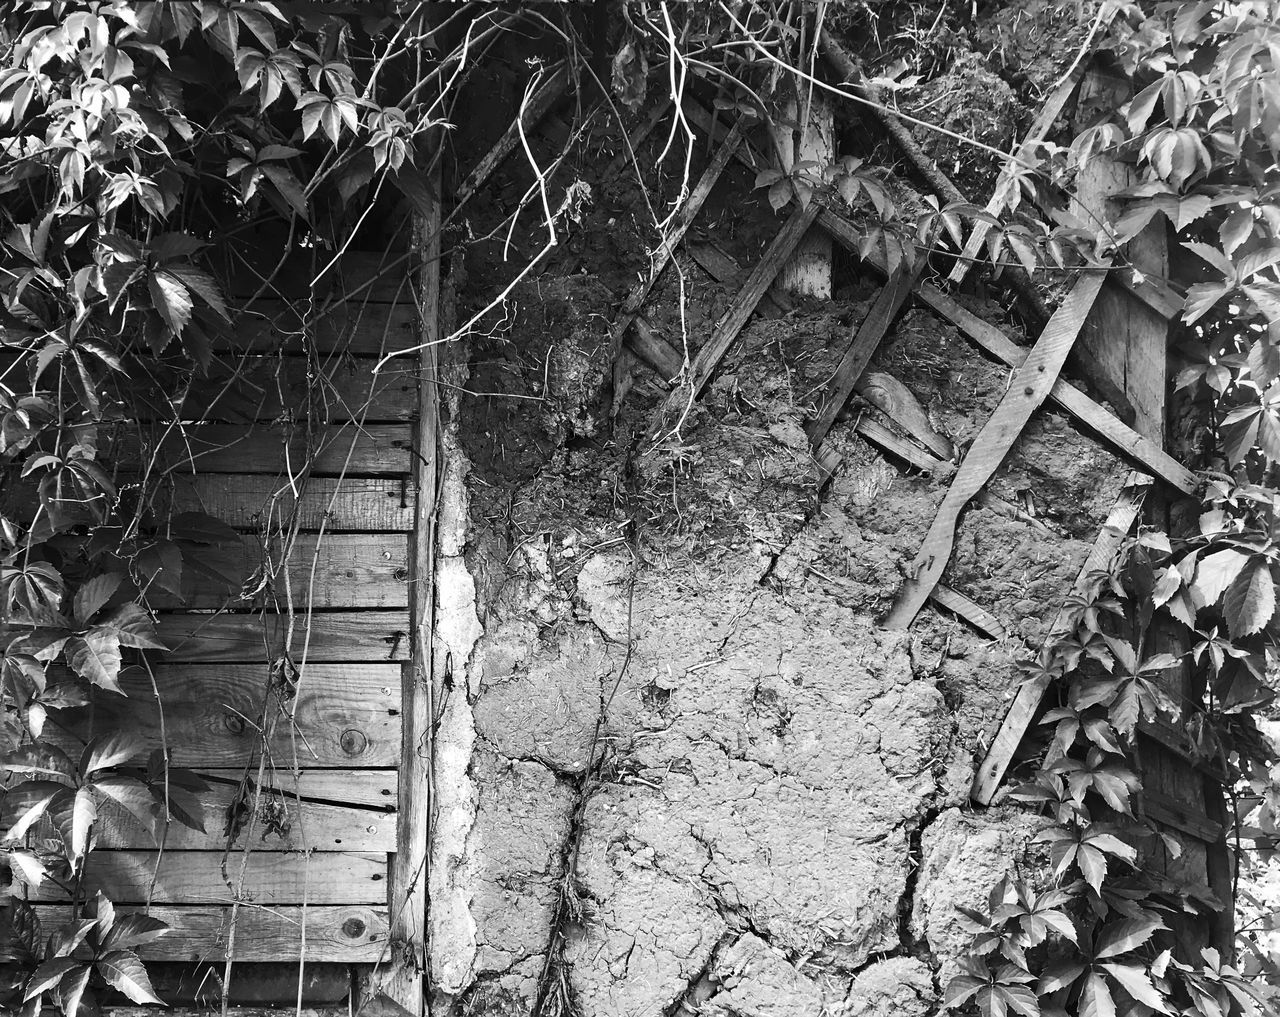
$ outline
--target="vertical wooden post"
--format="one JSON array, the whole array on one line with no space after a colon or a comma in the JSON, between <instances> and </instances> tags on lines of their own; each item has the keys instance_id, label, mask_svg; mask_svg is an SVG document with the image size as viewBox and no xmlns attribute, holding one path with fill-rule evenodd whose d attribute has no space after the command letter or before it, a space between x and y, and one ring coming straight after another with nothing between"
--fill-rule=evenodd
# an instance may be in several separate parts
<instances>
[{"instance_id":1,"label":"vertical wooden post","mask_svg":"<svg viewBox=\"0 0 1280 1017\"><path fill-rule=\"evenodd\" d=\"M389 969L377 986L382 997L415 1017L424 1013L426 958L427 898L427 866L433 795L431 760L431 681L439 455L440 404L437 382L437 347L432 343L439 338L440 265L440 173L438 160L425 185L431 207L414 218L413 247L420 260L416 292L421 327L417 342L424 345L418 356L418 415L415 423L413 467L416 507L409 561L411 648L402 683L402 742L399 772L397 850L391 861L389 894L391 947Z\"/></svg>"},{"instance_id":2,"label":"vertical wooden post","mask_svg":"<svg viewBox=\"0 0 1280 1017\"><path fill-rule=\"evenodd\" d=\"M788 99L783 111L785 117L800 124L796 133L789 127L775 128L774 139L782 171L790 172L797 162L810 161L823 165L831 161L834 155L834 123L832 109L822 93L815 90L811 95ZM779 274L776 285L785 293L830 300L832 290L832 239L824 230L814 227L809 230Z\"/></svg>"}]
</instances>

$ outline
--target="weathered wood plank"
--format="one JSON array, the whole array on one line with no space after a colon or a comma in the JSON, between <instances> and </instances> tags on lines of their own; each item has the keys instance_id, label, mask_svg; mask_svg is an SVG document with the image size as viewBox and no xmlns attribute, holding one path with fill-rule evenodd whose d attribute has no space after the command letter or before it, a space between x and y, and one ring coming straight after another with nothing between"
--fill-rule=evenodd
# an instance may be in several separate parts
<instances>
[{"instance_id":1,"label":"weathered wood plank","mask_svg":"<svg viewBox=\"0 0 1280 1017\"><path fill-rule=\"evenodd\" d=\"M224 547L229 556L227 574L242 577L240 588L215 587L205 576L189 572L182 574L182 598L152 589L149 602L158 609L245 608L266 604L287 605L290 592L298 609L357 608L398 608L408 606L407 538L400 534L336 534L300 534L292 544L287 561L282 563L282 540L274 539L264 544L257 536L245 536L239 548Z\"/></svg>"},{"instance_id":2,"label":"weathered wood plank","mask_svg":"<svg viewBox=\"0 0 1280 1017\"><path fill-rule=\"evenodd\" d=\"M412 459L410 427L399 424L353 425L329 425L315 428L309 441L305 423L294 426L287 435L282 426L215 424L198 424L175 429L149 428L144 438L132 428L119 436L112 452L120 463L141 463L154 460L172 473L239 473L301 476L309 464L313 474L375 475L408 473Z\"/></svg>"},{"instance_id":3,"label":"weathered wood plank","mask_svg":"<svg viewBox=\"0 0 1280 1017\"><path fill-rule=\"evenodd\" d=\"M660 434L668 425L665 421L675 419L686 405L696 399L732 343L754 312L759 302L806 231L816 218L819 208L817 202L812 202L805 208L795 210L775 235L722 319L695 357L689 372L689 379L668 394L659 412L662 423L658 429Z\"/></svg>"},{"instance_id":4,"label":"weathered wood plank","mask_svg":"<svg viewBox=\"0 0 1280 1017\"><path fill-rule=\"evenodd\" d=\"M1016 751L1035 716L1048 684L1048 677L1038 677L1021 684L975 775L970 797L982 804L990 804ZM1130 473L1073 586L1073 596L1079 596L1086 590L1091 572L1107 568L1139 514L1143 501L1150 488L1150 478L1140 474ZM1044 640L1046 645L1060 638L1067 631L1071 614L1064 604L1057 614Z\"/></svg>"},{"instance_id":5,"label":"weathered wood plank","mask_svg":"<svg viewBox=\"0 0 1280 1017\"><path fill-rule=\"evenodd\" d=\"M950 460L954 454L954 449L950 441L933 430L925 411L911 391L893 376L883 372L865 372L854 387L856 392L879 409L904 430L942 460Z\"/></svg>"},{"instance_id":6,"label":"weathered wood plank","mask_svg":"<svg viewBox=\"0 0 1280 1017\"><path fill-rule=\"evenodd\" d=\"M827 387L827 393L819 413L808 425L807 430L811 444L816 449L821 445L841 409L848 400L881 341L914 288L925 265L923 257L913 271L901 266L881 290L855 333L832 378Z\"/></svg>"},{"instance_id":7,"label":"weathered wood plank","mask_svg":"<svg viewBox=\"0 0 1280 1017\"><path fill-rule=\"evenodd\" d=\"M399 763L401 664L334 664L308 663L290 705L292 719L281 718L267 747L277 767L291 767L295 762L305 768L393 767ZM181 665L165 663L155 666L170 757L175 765L200 768L239 767L259 748L258 716L269 671L266 665ZM137 737L142 753L162 746L160 715L148 676L129 668L120 685L129 698L100 690L95 696L93 706L65 711L58 717L66 729L49 727L50 739L68 749L95 732L118 730ZM354 799L320 795L340 802Z\"/></svg>"},{"instance_id":8,"label":"weathered wood plank","mask_svg":"<svg viewBox=\"0 0 1280 1017\"><path fill-rule=\"evenodd\" d=\"M169 504L174 512L199 511L207 513L235 528L258 532L265 526L286 523L296 508L301 531L318 531L323 524L326 532L408 532L411 528L415 493L407 477L385 477L307 478L297 497L287 480L261 475L228 474L211 476L186 474L172 477L172 488L167 497L162 493L160 512Z\"/></svg>"},{"instance_id":9,"label":"weathered wood plank","mask_svg":"<svg viewBox=\"0 0 1280 1017\"><path fill-rule=\"evenodd\" d=\"M251 788L243 799L244 822L236 838L236 847L248 846L253 852L322 851L348 851L386 853L395 851L396 816L387 811L295 799L291 789L292 780L282 773L275 783L281 790L263 789L259 797ZM226 824L232 804L240 801L238 784L211 783L209 791L202 794L205 833L171 821L165 841L165 850L220 851L226 846L228 832ZM158 846L150 830L111 801L101 803L95 828L99 847L106 849L149 850ZM259 807L257 820L249 831L248 817L256 801ZM271 817L279 822L269 827Z\"/></svg>"},{"instance_id":10,"label":"weathered wood plank","mask_svg":"<svg viewBox=\"0 0 1280 1017\"><path fill-rule=\"evenodd\" d=\"M1007 635L1007 630L994 615L961 593L942 584L938 584L930 593L930 598L940 606L962 618L995 640L1003 640Z\"/></svg>"},{"instance_id":11,"label":"weathered wood plank","mask_svg":"<svg viewBox=\"0 0 1280 1017\"><path fill-rule=\"evenodd\" d=\"M304 800L370 809L382 813L395 812L400 775L393 769L302 769L296 772L292 771L293 753L292 748L272 758L277 770L272 785ZM240 766L232 768L199 767L196 771L210 783L239 784L243 771L243 757ZM304 745L298 743L297 762L300 767L311 767Z\"/></svg>"},{"instance_id":12,"label":"weathered wood plank","mask_svg":"<svg viewBox=\"0 0 1280 1017\"><path fill-rule=\"evenodd\" d=\"M241 962L295 960L301 954L302 933L305 926L306 960L314 962L375 963L384 959L389 921L386 908L363 905L314 906L304 909L292 906L270 907L242 905L238 913L234 960ZM230 907L153 905L148 914L170 925L170 934L139 949L144 959L167 961L220 961L226 959L226 937L231 911ZM68 907L57 904L36 905L45 927L54 927L67 918ZM118 914L142 910L135 907L120 907Z\"/></svg>"},{"instance_id":13,"label":"weathered wood plank","mask_svg":"<svg viewBox=\"0 0 1280 1017\"><path fill-rule=\"evenodd\" d=\"M305 304L274 299L260 299L244 310L229 333L214 338L214 350L262 353L286 352L295 354L311 348L322 354L347 353L354 355L376 356L412 346L417 327L417 309L411 302L385 304L335 301L317 306L308 312Z\"/></svg>"},{"instance_id":14,"label":"weathered wood plank","mask_svg":"<svg viewBox=\"0 0 1280 1017\"><path fill-rule=\"evenodd\" d=\"M1044 403L1100 290L1104 277L1096 274L1080 277L1049 322L1021 367L1016 372L1005 395L979 433L956 474L883 626L889 629L904 629L908 627L949 564L959 513L974 495L978 493L998 468L1037 408Z\"/></svg>"},{"instance_id":15,"label":"weathered wood plank","mask_svg":"<svg viewBox=\"0 0 1280 1017\"><path fill-rule=\"evenodd\" d=\"M267 663L281 653L286 619L279 615L234 614L162 613L157 620L160 637L171 649L165 660L175 663L218 662ZM317 612L310 616L310 637L306 662L383 662L407 659L408 611L357 611L353 612ZM297 615L292 650L295 660L301 660L308 627L308 615Z\"/></svg>"},{"instance_id":16,"label":"weathered wood plank","mask_svg":"<svg viewBox=\"0 0 1280 1017\"><path fill-rule=\"evenodd\" d=\"M250 856L242 891L258 905L295 904L385 904L387 859L384 854L347 852L314 852L309 855L255 850ZM122 851L98 850L90 853L85 862L85 883L90 888L100 888L117 904L146 904L154 875L155 885L151 900L169 905L230 904L231 891L222 873L223 853L216 851ZM66 895L48 880L33 898L41 902L65 901ZM233 855L228 871L236 882L239 875L238 858Z\"/></svg>"},{"instance_id":17,"label":"weathered wood plank","mask_svg":"<svg viewBox=\"0 0 1280 1017\"><path fill-rule=\"evenodd\" d=\"M292 355L268 356L228 356L215 360L206 376L194 378L178 407L171 405L172 394L155 386L139 385L142 404L139 417L150 421L175 419L226 422L270 421L285 417L335 423L358 420L368 423L409 421L416 413L416 381L411 372L392 366L376 375L372 371L374 358L341 356L310 358Z\"/></svg>"}]
</instances>

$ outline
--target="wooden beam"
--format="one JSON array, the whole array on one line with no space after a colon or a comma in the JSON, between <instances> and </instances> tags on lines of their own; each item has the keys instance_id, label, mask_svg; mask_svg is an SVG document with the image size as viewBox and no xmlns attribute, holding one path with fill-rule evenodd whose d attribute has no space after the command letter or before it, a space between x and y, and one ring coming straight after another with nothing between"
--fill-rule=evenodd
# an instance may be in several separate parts
<instances>
[{"instance_id":1,"label":"wooden beam","mask_svg":"<svg viewBox=\"0 0 1280 1017\"><path fill-rule=\"evenodd\" d=\"M910 624L949 564L959 514L972 497L981 490L1007 455L1035 411L1045 401L1102 286L1104 276L1095 274L1080 277L1050 321L1012 380L1008 390L974 441L956 474L883 626L890 629L906 629Z\"/></svg>"},{"instance_id":2,"label":"wooden beam","mask_svg":"<svg viewBox=\"0 0 1280 1017\"><path fill-rule=\"evenodd\" d=\"M385 957L388 937L388 914L386 908L361 905L298 907L262 907L246 905L238 909L235 962L298 960L305 928L307 962L374 963ZM217 907L155 905L147 913L169 925L171 933L138 949L143 959L161 961L221 961L226 959L226 938L231 908ZM69 918L69 907L58 904L35 905L43 927L52 928ZM116 914L139 912L141 907L120 907Z\"/></svg>"},{"instance_id":3,"label":"wooden beam","mask_svg":"<svg viewBox=\"0 0 1280 1017\"><path fill-rule=\"evenodd\" d=\"M950 441L933 430L926 413L915 396L906 386L893 376L884 372L865 372L855 386L855 391L928 449L941 460L950 461L954 454L954 447Z\"/></svg>"},{"instance_id":4,"label":"wooden beam","mask_svg":"<svg viewBox=\"0 0 1280 1017\"><path fill-rule=\"evenodd\" d=\"M713 242L686 240L685 250L706 273L719 282L740 286L742 279L742 270L739 263ZM794 309L794 303L790 296L775 287L761 299L761 306L783 314Z\"/></svg>"},{"instance_id":5,"label":"wooden beam","mask_svg":"<svg viewBox=\"0 0 1280 1017\"><path fill-rule=\"evenodd\" d=\"M688 379L669 394L659 410L659 420L676 419L684 405L696 399L732 343L754 312L760 300L803 235L816 218L819 208L817 202L810 202L806 208L796 209L778 231L745 283L707 341L699 350L691 366ZM660 424L657 431L665 431L666 425Z\"/></svg>"},{"instance_id":6,"label":"wooden beam","mask_svg":"<svg viewBox=\"0 0 1280 1017\"><path fill-rule=\"evenodd\" d=\"M971 792L972 800L984 805L990 804L1016 751L1033 720L1049 683L1048 677L1037 677L1021 684L976 772ZM1094 572L1108 567L1140 513L1142 504L1150 488L1150 478L1140 474L1130 473L1074 584L1072 599L1085 594ZM1042 645L1049 645L1064 635L1073 623L1074 613L1064 603L1051 624Z\"/></svg>"},{"instance_id":7,"label":"wooden beam","mask_svg":"<svg viewBox=\"0 0 1280 1017\"><path fill-rule=\"evenodd\" d=\"M909 298L925 266L925 259L920 259L913 270L900 266L879 293L853 336L826 389L827 394L818 413L806 429L812 446L816 449L821 445L840 411L854 390L866 366L904 304Z\"/></svg>"},{"instance_id":8,"label":"wooden beam","mask_svg":"<svg viewBox=\"0 0 1280 1017\"><path fill-rule=\"evenodd\" d=\"M930 594L930 598L940 606L957 615L995 640L1000 641L1007 637L1008 632L994 615L962 594L942 584L937 584Z\"/></svg>"},{"instance_id":9,"label":"wooden beam","mask_svg":"<svg viewBox=\"0 0 1280 1017\"><path fill-rule=\"evenodd\" d=\"M255 850L249 857L243 890L254 903L264 906L305 903L309 905L364 904L385 906L387 895L387 860L385 854L352 852L313 852L308 855ZM100 850L91 851L85 860L85 885L100 888L117 904L145 904L150 897L167 905L230 905L231 892L222 868L222 851L167 851L162 855L150 850ZM38 902L56 902L67 899L65 892L47 880L32 899Z\"/></svg>"},{"instance_id":10,"label":"wooden beam","mask_svg":"<svg viewBox=\"0 0 1280 1017\"><path fill-rule=\"evenodd\" d=\"M284 616L271 614L233 614L161 613L156 620L160 637L170 648L166 662L239 662L265 665L280 655L286 627ZM405 660L408 655L409 611L359 611L351 612L320 612L298 615L291 650L300 664L304 640L310 628L307 662L381 662Z\"/></svg>"}]
</instances>

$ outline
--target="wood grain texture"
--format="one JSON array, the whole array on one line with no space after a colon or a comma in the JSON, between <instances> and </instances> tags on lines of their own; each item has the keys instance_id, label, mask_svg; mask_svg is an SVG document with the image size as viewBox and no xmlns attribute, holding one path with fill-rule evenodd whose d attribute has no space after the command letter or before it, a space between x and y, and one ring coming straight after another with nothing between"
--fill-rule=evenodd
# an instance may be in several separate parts
<instances>
[{"instance_id":1,"label":"wood grain texture","mask_svg":"<svg viewBox=\"0 0 1280 1017\"><path fill-rule=\"evenodd\" d=\"M396 814L378 810L295 799L288 776L277 777L277 786L286 790L263 789L259 796L250 790L244 801L244 823L236 838L236 847L249 846L254 852L323 851L346 851L387 853L395 851ZM228 831L226 824L232 804L240 801L237 784L212 783L208 792L202 793L205 831L194 830L175 821L170 823L165 843L166 851L220 851L226 846ZM158 846L150 830L112 802L101 803L95 828L100 849L151 850ZM250 831L247 818L256 801L258 805L257 820ZM277 826L268 826L273 817L279 821Z\"/></svg>"},{"instance_id":2,"label":"wood grain texture","mask_svg":"<svg viewBox=\"0 0 1280 1017\"><path fill-rule=\"evenodd\" d=\"M921 258L914 270L901 266L882 288L853 336L830 381L820 411L807 427L811 445L816 449L821 445L840 411L853 392L867 365L904 304L909 298L925 266L925 260Z\"/></svg>"},{"instance_id":3,"label":"wood grain texture","mask_svg":"<svg viewBox=\"0 0 1280 1017\"><path fill-rule=\"evenodd\" d=\"M235 960L244 962L294 960L300 956L304 926L306 938L305 959L314 962L375 963L384 958L388 928L387 908L356 904L302 908L291 906L273 907L243 906L238 913ZM149 914L171 926L170 934L140 949L143 959L165 961L220 961L226 958L226 934L231 911L230 907L153 905ZM68 918L68 907L56 904L36 905L43 925L51 928ZM128 913L141 908L122 907L118 913Z\"/></svg>"},{"instance_id":4,"label":"wood grain texture","mask_svg":"<svg viewBox=\"0 0 1280 1017\"><path fill-rule=\"evenodd\" d=\"M983 487L1003 461L1037 408L1044 403L1103 284L1102 275L1090 275L1079 278L1013 377L1004 396L971 445L945 496L884 624L887 629L906 629L910 624L949 564L960 511Z\"/></svg>"},{"instance_id":5,"label":"wood grain texture","mask_svg":"<svg viewBox=\"0 0 1280 1017\"><path fill-rule=\"evenodd\" d=\"M900 426L941 460L951 460L955 450L951 442L936 432L931 425L926 412L915 396L904 384L885 372L865 372L855 386L855 391Z\"/></svg>"},{"instance_id":6,"label":"wood grain texture","mask_svg":"<svg viewBox=\"0 0 1280 1017\"><path fill-rule=\"evenodd\" d=\"M314 852L309 855L256 851L250 857L242 890L256 904L270 906L281 904L385 904L387 888L387 858L384 854L348 852ZM166 851L162 856L153 851L120 851L98 850L90 853L85 864L85 884L102 890L117 904L145 904L155 874L154 901L172 905L230 905L232 895L222 871L223 853L215 851ZM47 880L33 899L43 902L66 900L64 892ZM234 855L229 870L234 885L239 876L238 860Z\"/></svg>"},{"instance_id":7,"label":"wood grain texture","mask_svg":"<svg viewBox=\"0 0 1280 1017\"><path fill-rule=\"evenodd\" d=\"M371 372L376 360L370 357L340 356L310 358L294 355L217 357L205 377L194 378L177 408L171 403L174 393L142 386L139 417L150 421L179 419L237 423L275 420L285 417L337 423L358 420L368 423L402 422L410 420L416 411L417 382L412 372L392 365L378 375Z\"/></svg>"},{"instance_id":8,"label":"wood grain texture","mask_svg":"<svg viewBox=\"0 0 1280 1017\"><path fill-rule=\"evenodd\" d=\"M278 723L267 748L277 766L291 767L295 764L308 768L395 767L399 761L401 723L400 712L401 664L312 664L307 664L290 706L291 717ZM170 755L175 765L200 768L239 767L259 748L258 718L269 669L264 665L209 664L185 665L163 663L154 667ZM91 707L69 710L59 715L67 730L48 730L52 740L68 748L100 731L121 730L138 738L143 753L162 746L160 715L149 677L133 669L120 683L128 698L99 690ZM350 799L323 795L339 801Z\"/></svg>"},{"instance_id":9,"label":"wood grain texture","mask_svg":"<svg viewBox=\"0 0 1280 1017\"><path fill-rule=\"evenodd\" d=\"M299 530L314 532L323 526L327 533L354 532L408 532L411 528L415 492L408 477L307 477L296 496L287 479L263 475L227 474L210 476L185 474L172 476L170 485L160 495L159 511L200 511L211 515L237 529L259 532L264 528L288 523L296 509Z\"/></svg>"},{"instance_id":10,"label":"wood grain texture","mask_svg":"<svg viewBox=\"0 0 1280 1017\"><path fill-rule=\"evenodd\" d=\"M976 772L971 792L972 799L983 805L990 804L1016 751L1035 716L1048 684L1048 678L1037 678L1020 685ZM1140 474L1130 473L1073 586L1073 595L1078 596L1086 590L1091 572L1107 568L1139 515L1144 500L1150 488L1150 478ZM1071 620L1071 613L1063 605L1051 624L1042 645L1048 645L1066 633Z\"/></svg>"},{"instance_id":11,"label":"wood grain texture","mask_svg":"<svg viewBox=\"0 0 1280 1017\"><path fill-rule=\"evenodd\" d=\"M265 664L280 654L285 630L284 617L275 615L237 614L162 613L157 621L160 637L171 649L165 660L175 663L200 662L235 662ZM306 658L307 663L336 662L362 662L377 663L402 660L407 657L408 611L357 611L353 612L317 612L310 616L310 640ZM308 617L299 615L291 648L295 661L301 662Z\"/></svg>"},{"instance_id":12,"label":"wood grain texture","mask_svg":"<svg viewBox=\"0 0 1280 1017\"><path fill-rule=\"evenodd\" d=\"M723 283L740 286L745 277L739 263L713 242L686 240L685 249L697 264L714 279ZM794 302L790 295L775 287L761 299L761 309L785 314L794 308Z\"/></svg>"},{"instance_id":13,"label":"wood grain texture","mask_svg":"<svg viewBox=\"0 0 1280 1017\"><path fill-rule=\"evenodd\" d=\"M142 435L131 429L120 435L111 451L122 464L145 463L153 459L165 470L175 474L228 473L302 476L309 466L313 474L365 476L409 473L412 456L410 428L400 424L316 426L309 438L305 422L286 429L283 425L197 424L166 432L161 428L148 428Z\"/></svg>"},{"instance_id":14,"label":"wood grain texture","mask_svg":"<svg viewBox=\"0 0 1280 1017\"><path fill-rule=\"evenodd\" d=\"M690 401L696 399L734 340L749 320L763 296L817 215L820 206L811 201L807 208L795 210L777 232L708 340L699 350L690 368L688 381L670 392L659 410L659 420L674 421ZM660 433L666 430L667 424L662 422L656 429Z\"/></svg>"},{"instance_id":15,"label":"wood grain texture","mask_svg":"<svg viewBox=\"0 0 1280 1017\"><path fill-rule=\"evenodd\" d=\"M151 604L158 609L245 608L275 604L283 608L288 602L287 583L296 609L359 608L400 608L408 606L407 539L403 534L301 534L293 541L286 561L281 540L263 541L254 536L244 536L240 547L223 547L229 555L228 568L242 580L238 589L217 586L200 574L189 571L182 573L182 598L152 589Z\"/></svg>"},{"instance_id":16,"label":"wood grain texture","mask_svg":"<svg viewBox=\"0 0 1280 1017\"><path fill-rule=\"evenodd\" d=\"M310 308L305 303L276 299L260 299L242 311L229 333L215 337L214 349L222 353L299 353L310 349L322 354L340 353L375 357L412 346L417 330L417 310L412 302L382 304L336 300Z\"/></svg>"}]
</instances>

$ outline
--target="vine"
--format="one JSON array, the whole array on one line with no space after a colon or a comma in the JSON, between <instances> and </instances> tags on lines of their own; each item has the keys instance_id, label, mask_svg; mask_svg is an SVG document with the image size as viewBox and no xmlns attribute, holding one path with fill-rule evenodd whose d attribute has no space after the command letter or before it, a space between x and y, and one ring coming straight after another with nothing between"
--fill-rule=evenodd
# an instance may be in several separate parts
<instances>
[{"instance_id":1,"label":"vine","mask_svg":"<svg viewBox=\"0 0 1280 1017\"><path fill-rule=\"evenodd\" d=\"M199 384L234 390L243 365L226 353L251 301L229 299L231 278L249 276L260 295L280 270L253 257L254 230L282 225L287 249L310 252L314 277L301 328L311 367L321 367L308 339L325 312L313 284L336 264L378 202L423 203L419 175L438 154L459 88L497 39L519 22L563 48L572 76L599 79L568 16L558 23L536 9L447 11L432 25L419 6L166 0L140 3L25 0L7 5L0 29L0 469L0 596L3 600L4 797L0 803L0 851L14 887L0 909L0 961L9 962L0 1006L32 1016L48 1001L74 1017L110 987L139 1003L157 1000L137 951L167 931L150 915L118 915L85 870L108 802L137 818L162 846L171 820L202 829L200 778L172 764L166 738L156 750L118 731L80 737L58 715L142 686L160 700L145 652L165 652L154 611L183 597L193 576L221 584L228 604L266 597L296 624L287 567L300 525L273 503L261 537L281 550L246 584L234 566L239 533L201 512L174 512L166 447L184 444L186 425L209 411ZM1267 791L1270 753L1249 715L1266 698L1267 656L1276 639L1274 464L1280 460L1280 206L1273 163L1280 153L1277 5L1270 3L1123 4L1105 49L1140 88L1122 110L1063 147L1048 143L1012 159L1022 203L1004 218L944 196L908 213L891 194L887 173L853 157L764 167L755 181L775 209L819 199L851 212L864 227L863 256L882 251L887 267L961 253L966 223L991 227L985 253L993 264L1045 278L1108 256L1152 222L1167 218L1204 276L1185 293L1186 365L1179 378L1209 413L1207 506L1194 536L1144 530L1073 606L1072 629L1025 666L1059 681L1050 748L1019 797L1049 811L1054 887L1006 883L993 890L990 913L970 913L976 943L946 1001L996 1014L1062 1010L1220 1014L1256 999L1242 975L1212 954L1193 965L1170 952L1170 916L1204 910L1204 896L1154 880L1143 861L1179 848L1134 817L1138 780L1129 761L1135 729L1162 714L1180 717L1200 758ZM929 68L881 67L866 95L820 80L816 47L828 13L841 29L876 17L869 6L756 2L736 5L624 4L625 34L606 76L623 107L640 111L651 79L664 80L676 110L666 148L682 159L680 192L687 193L695 140L682 106L695 91L718 110L792 127L778 109L805 109L814 86L887 113ZM1061 210L1082 165L1102 153L1129 160L1143 173L1114 222L1078 222ZM305 678L305 658L267 661L259 758L248 761L232 826L258 823L269 733ZM551 200L549 179L519 135L536 180L515 209L542 208L549 241L520 278L557 244L557 222L576 219L579 191ZM309 439L288 487L303 485L328 394L284 421ZM50 882L72 903L71 919L47 931L27 898ZM1178 700L1162 677L1183 664L1205 673L1206 700ZM657 214L636 172L657 235L672 221ZM930 20L945 35L954 17L942 6ZM1086 18L1090 41L1103 20Z\"/></svg>"}]
</instances>

